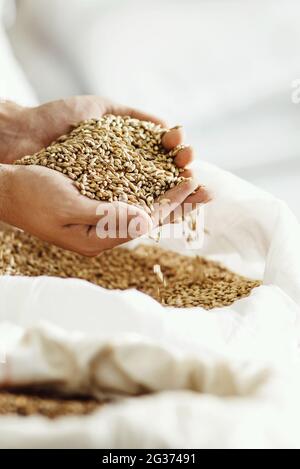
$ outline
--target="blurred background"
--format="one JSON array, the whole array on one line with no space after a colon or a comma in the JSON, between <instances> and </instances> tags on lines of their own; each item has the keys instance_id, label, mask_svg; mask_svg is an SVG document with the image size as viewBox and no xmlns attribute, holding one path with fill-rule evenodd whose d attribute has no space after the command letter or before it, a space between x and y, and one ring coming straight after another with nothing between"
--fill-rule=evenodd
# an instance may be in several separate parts
<instances>
[{"instance_id":1,"label":"blurred background","mask_svg":"<svg viewBox=\"0 0 300 469\"><path fill-rule=\"evenodd\" d=\"M180 123L186 127L188 141L195 146L197 157L227 169L267 190L286 201L300 219L300 105L292 102L292 83L300 77L300 0L45 0L0 0L1 25L0 30L0 96L26 104L33 104L76 94L98 94L160 115L174 125Z\"/></svg>"}]
</instances>

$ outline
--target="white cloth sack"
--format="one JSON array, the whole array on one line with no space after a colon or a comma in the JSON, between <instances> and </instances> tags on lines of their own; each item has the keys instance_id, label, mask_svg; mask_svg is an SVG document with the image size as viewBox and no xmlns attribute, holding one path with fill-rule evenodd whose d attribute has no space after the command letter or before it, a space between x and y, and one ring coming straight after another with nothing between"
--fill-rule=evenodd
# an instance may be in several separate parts
<instances>
[{"instance_id":1,"label":"white cloth sack","mask_svg":"<svg viewBox=\"0 0 300 469\"><path fill-rule=\"evenodd\" d=\"M79 280L65 280L45 277L36 279L5 277L0 278L0 341L2 348L0 371L0 384L19 385L37 383L66 392L82 392L97 396L124 397L90 417L66 418L53 422L40 418L0 417L0 447L111 447L300 447L299 419L297 402L300 386L299 359L300 257L299 239L300 231L299 224L284 204L232 175L204 163L199 170L201 180L214 190L215 201L205 209L206 228L209 233L203 248L197 253L219 260L240 273L264 280L264 285L230 307L207 312L201 308L186 309L164 308L151 298L134 290L125 292L108 291ZM142 393L150 394L142 398L136 397Z\"/></svg>"}]
</instances>

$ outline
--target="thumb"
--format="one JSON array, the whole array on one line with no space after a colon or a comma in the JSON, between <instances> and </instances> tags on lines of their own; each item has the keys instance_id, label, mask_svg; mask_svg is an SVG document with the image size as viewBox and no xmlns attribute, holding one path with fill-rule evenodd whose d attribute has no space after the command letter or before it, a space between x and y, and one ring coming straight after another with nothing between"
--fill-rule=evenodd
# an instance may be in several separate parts
<instances>
[{"instance_id":1,"label":"thumb","mask_svg":"<svg viewBox=\"0 0 300 469\"><path fill-rule=\"evenodd\" d=\"M103 239L108 237L111 239L120 240L118 244L121 242L125 242L130 239L134 239L148 233L153 228L153 223L150 217L146 212L146 211L138 207L121 202L115 202L111 203L102 203L98 205L97 214L98 218L96 231L98 237Z\"/></svg>"},{"instance_id":2,"label":"thumb","mask_svg":"<svg viewBox=\"0 0 300 469\"><path fill-rule=\"evenodd\" d=\"M84 249L97 254L105 250L110 249L146 234L152 229L153 225L152 221L148 214L143 210L135 206L131 206L121 202L105 203L103 202L98 204L98 208L96 217L97 223L90 229L81 231L81 239L81 244Z\"/></svg>"},{"instance_id":3,"label":"thumb","mask_svg":"<svg viewBox=\"0 0 300 469\"><path fill-rule=\"evenodd\" d=\"M100 211L98 214L99 206L107 203L93 200L87 197L82 195L78 192L76 199L72 199L72 206L70 211L71 213L69 224L80 225L91 225L95 226L100 218Z\"/></svg>"}]
</instances>

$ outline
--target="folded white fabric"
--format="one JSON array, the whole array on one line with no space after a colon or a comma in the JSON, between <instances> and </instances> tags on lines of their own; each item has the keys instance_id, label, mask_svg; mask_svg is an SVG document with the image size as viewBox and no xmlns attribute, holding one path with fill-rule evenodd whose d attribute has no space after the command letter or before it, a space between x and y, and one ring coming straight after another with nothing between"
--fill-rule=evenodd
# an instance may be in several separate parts
<instances>
[{"instance_id":1,"label":"folded white fabric","mask_svg":"<svg viewBox=\"0 0 300 469\"><path fill-rule=\"evenodd\" d=\"M233 176L212 166L203 164L201 168L201 179L214 189L215 201L205 209L206 228L210 234L199 254L219 259L229 267L243 274L263 278L264 285L230 307L211 311L200 309L166 309L149 297L134 290L122 292L105 290L82 281L41 278L34 279L10 277L0 277L0 339L3 363L0 367L0 384L41 383L64 392L86 392L96 396L124 396L122 400L89 417L66 419L52 423L31 417L18 428L19 418L0 418L1 446L31 446L140 447L300 447L299 419L297 402L300 386L299 353L300 271L299 224L283 203ZM142 392L150 395L144 398L134 398ZM80 420L80 430L76 424Z\"/></svg>"}]
</instances>

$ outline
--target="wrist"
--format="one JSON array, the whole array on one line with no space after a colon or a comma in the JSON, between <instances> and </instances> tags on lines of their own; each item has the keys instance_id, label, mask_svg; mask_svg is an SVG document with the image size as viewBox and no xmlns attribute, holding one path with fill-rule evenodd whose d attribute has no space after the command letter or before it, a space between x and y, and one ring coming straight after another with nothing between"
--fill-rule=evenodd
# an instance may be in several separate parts
<instances>
[{"instance_id":1,"label":"wrist","mask_svg":"<svg viewBox=\"0 0 300 469\"><path fill-rule=\"evenodd\" d=\"M12 180L15 168L11 165L0 164L0 221L6 223L10 223L9 218L11 211L11 200Z\"/></svg>"}]
</instances>

